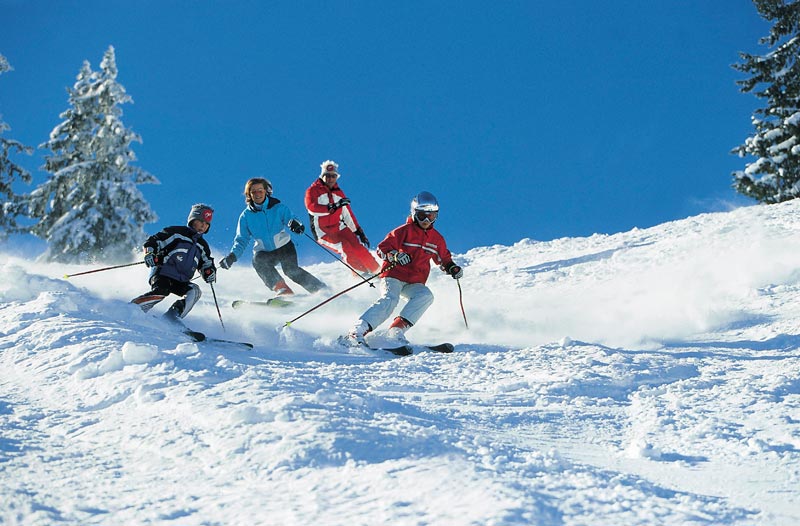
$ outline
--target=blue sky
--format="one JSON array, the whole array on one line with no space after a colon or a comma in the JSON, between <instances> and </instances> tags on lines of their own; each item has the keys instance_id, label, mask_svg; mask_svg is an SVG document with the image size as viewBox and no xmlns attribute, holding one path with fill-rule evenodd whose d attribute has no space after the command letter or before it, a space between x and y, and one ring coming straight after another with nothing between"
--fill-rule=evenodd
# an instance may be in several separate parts
<instances>
[{"instance_id":1,"label":"blue sky","mask_svg":"<svg viewBox=\"0 0 800 526\"><path fill-rule=\"evenodd\" d=\"M753 131L749 118L760 101L735 86L742 75L731 68L740 51L764 53L758 41L770 28L748 0L643 2L639 0L383 2L365 1L57 1L0 0L3 23L0 48L15 70L0 77L0 115L12 129L3 135L35 147L44 142L68 106L66 87L71 87L84 59L96 70L108 45L115 46L119 78L135 102L123 106L123 121L144 139L134 146L139 165L157 176L162 184L140 186L160 220L146 226L147 233L184 221L192 203L203 201L217 209L209 238L213 246L228 251L243 204L242 189L247 178L263 175L273 182L277 196L304 220L303 195L326 158L340 163L341 184L373 245L405 218L411 196L424 189L438 196L442 210L437 225L458 254L478 246L626 231L735 205L752 204L731 190L731 174L746 162L728 153ZM33 157L14 157L43 181L41 151ZM302 237L297 242L303 258L328 258Z\"/></svg>"}]
</instances>

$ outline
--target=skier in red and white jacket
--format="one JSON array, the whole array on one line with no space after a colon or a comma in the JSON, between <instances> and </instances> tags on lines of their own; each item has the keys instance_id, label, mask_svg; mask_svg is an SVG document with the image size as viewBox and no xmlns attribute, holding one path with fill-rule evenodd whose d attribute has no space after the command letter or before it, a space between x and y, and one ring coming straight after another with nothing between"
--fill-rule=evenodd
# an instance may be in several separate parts
<instances>
[{"instance_id":1,"label":"skier in red and white jacket","mask_svg":"<svg viewBox=\"0 0 800 526\"><path fill-rule=\"evenodd\" d=\"M407 329L415 325L434 300L433 294L425 284L429 275L432 261L455 279L463 277L463 270L453 262L451 254L442 235L432 227L438 216L439 206L435 197L430 192L421 192L411 201L411 214L406 223L391 231L378 246L377 253L384 261L383 266L384 272L381 277L381 297L368 308L356 322L347 337L347 344L355 346L365 344L365 336L390 317L402 297L408 300L392 322L387 332L387 336L402 343L408 343L404 335Z\"/></svg>"},{"instance_id":2,"label":"skier in red and white jacket","mask_svg":"<svg viewBox=\"0 0 800 526\"><path fill-rule=\"evenodd\" d=\"M319 244L339 253L350 267L360 272L374 274L379 270L379 264L369 251L369 241L352 211L349 200L337 183L339 177L338 164L331 160L327 160L321 164L321 173L305 192L305 205L308 211L312 230Z\"/></svg>"}]
</instances>

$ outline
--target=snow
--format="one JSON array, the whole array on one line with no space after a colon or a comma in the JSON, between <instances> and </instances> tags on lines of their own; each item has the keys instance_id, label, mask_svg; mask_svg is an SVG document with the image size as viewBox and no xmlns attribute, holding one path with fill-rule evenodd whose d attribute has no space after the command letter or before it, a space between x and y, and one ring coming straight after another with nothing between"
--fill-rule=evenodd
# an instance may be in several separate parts
<instances>
[{"instance_id":1,"label":"snow","mask_svg":"<svg viewBox=\"0 0 800 526\"><path fill-rule=\"evenodd\" d=\"M215 288L225 326L223 331L209 288L185 322L213 337L254 342L255 349L189 341L159 318L172 297L146 315L127 301L147 289L144 265L64 279L85 267L36 263L5 255L0 264L0 524L329 525L795 525L800 523L800 330L800 201L750 207L615 234L537 242L526 238L511 246L477 247L455 258L466 269L461 284L469 331L464 325L456 282L435 270L429 283L437 300L408 336L414 343L454 342L457 350L449 355L423 351L401 358L333 344L377 295L364 285L287 326L285 322L329 296L299 296L297 308L231 310L232 299L265 299L266 292L247 263L220 272ZM338 262L308 266L337 292L357 283ZM445 235L455 225L437 222Z\"/></svg>"}]
</instances>

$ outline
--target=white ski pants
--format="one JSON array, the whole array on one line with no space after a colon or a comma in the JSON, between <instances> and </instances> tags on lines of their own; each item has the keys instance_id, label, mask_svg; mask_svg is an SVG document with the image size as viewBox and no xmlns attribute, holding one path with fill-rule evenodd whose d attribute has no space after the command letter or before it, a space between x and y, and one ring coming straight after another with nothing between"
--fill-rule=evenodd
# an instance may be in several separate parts
<instances>
[{"instance_id":1,"label":"white ski pants","mask_svg":"<svg viewBox=\"0 0 800 526\"><path fill-rule=\"evenodd\" d=\"M398 304L402 296L407 301L398 315L415 324L433 302L434 296L428 287L421 283L407 283L391 277L381 279L381 297L373 303L360 318L366 321L374 330L390 316Z\"/></svg>"}]
</instances>

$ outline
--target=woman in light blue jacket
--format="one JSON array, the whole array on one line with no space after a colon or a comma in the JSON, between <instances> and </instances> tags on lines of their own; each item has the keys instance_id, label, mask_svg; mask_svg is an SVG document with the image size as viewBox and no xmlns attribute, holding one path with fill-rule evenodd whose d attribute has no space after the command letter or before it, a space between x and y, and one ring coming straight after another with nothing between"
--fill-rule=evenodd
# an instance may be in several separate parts
<instances>
[{"instance_id":1,"label":"woman in light blue jacket","mask_svg":"<svg viewBox=\"0 0 800 526\"><path fill-rule=\"evenodd\" d=\"M265 178L252 178L246 182L244 193L247 205L239 217L236 234L230 253L220 261L220 268L227 269L241 257L251 240L255 240L252 264L259 276L268 288L274 291L280 296L290 295L294 293L277 271L276 267L279 263L285 275L311 293L315 292L325 287L324 283L299 266L296 249L289 235L283 227L288 227L293 233L300 234L304 233L304 227L293 215L288 207L272 196L272 184Z\"/></svg>"}]
</instances>

